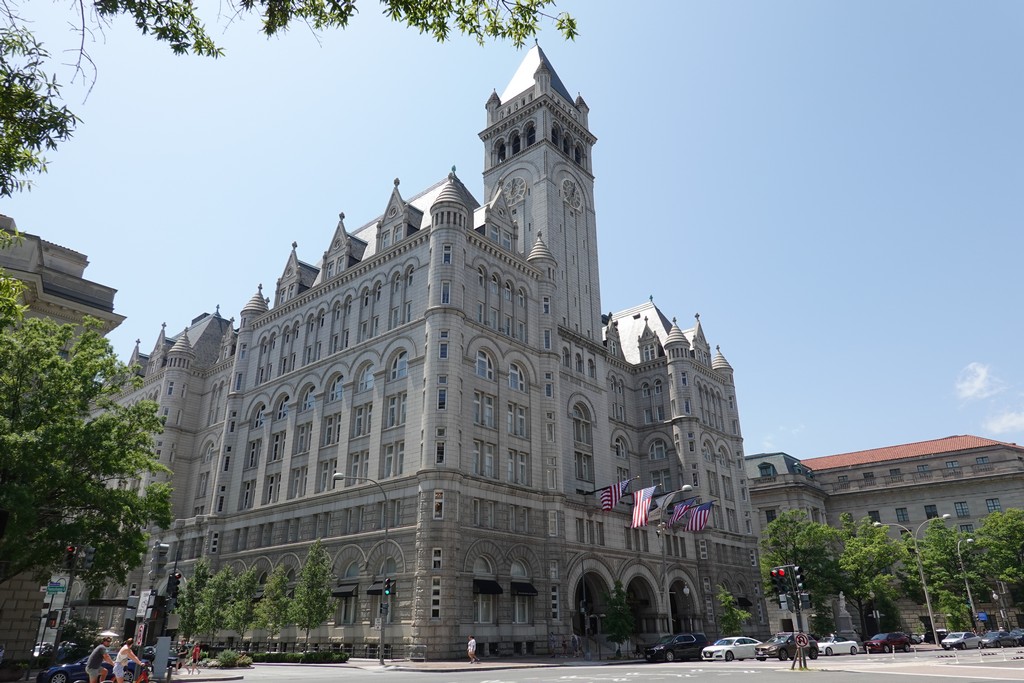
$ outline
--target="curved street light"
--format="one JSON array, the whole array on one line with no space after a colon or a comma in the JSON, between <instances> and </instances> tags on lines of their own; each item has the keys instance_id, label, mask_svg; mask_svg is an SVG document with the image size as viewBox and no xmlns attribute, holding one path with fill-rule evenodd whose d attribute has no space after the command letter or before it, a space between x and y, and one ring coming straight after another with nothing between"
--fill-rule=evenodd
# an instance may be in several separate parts
<instances>
[{"instance_id":1,"label":"curved street light","mask_svg":"<svg viewBox=\"0 0 1024 683\"><path fill-rule=\"evenodd\" d=\"M958 539L956 547L959 562L965 585L965 587L971 613L971 620L972 628L976 628L976 611L971 592L967 575L961 553L961 542L971 543L975 542L973 538L964 538Z\"/></svg>"},{"instance_id":2,"label":"curved street light","mask_svg":"<svg viewBox=\"0 0 1024 683\"><path fill-rule=\"evenodd\" d=\"M334 472L332 481L341 481L345 480L369 482L377 486L383 496L384 512L383 530L384 534L383 542L385 555L384 560L384 572L387 573L387 561L390 555L390 548L388 544L389 522L389 508L387 495L381 484L376 480L368 477L352 476L338 472ZM385 643L386 623L390 613L380 613L381 621L379 657L380 666L385 666L384 647ZM382 592L381 599L381 606L386 605L385 598ZM376 570L373 575L376 579Z\"/></svg>"},{"instance_id":3,"label":"curved street light","mask_svg":"<svg viewBox=\"0 0 1024 683\"><path fill-rule=\"evenodd\" d=\"M918 526L914 532L907 527L897 523L885 525L878 521L874 522L873 526L879 527L886 526L895 526L902 529L911 535L923 590L933 638L933 643L938 644L939 642L929 594L923 570L923 566L920 554L917 535L924 526L936 519L945 520L951 518L951 514L946 513L937 518L931 518L927 519Z\"/></svg>"}]
</instances>

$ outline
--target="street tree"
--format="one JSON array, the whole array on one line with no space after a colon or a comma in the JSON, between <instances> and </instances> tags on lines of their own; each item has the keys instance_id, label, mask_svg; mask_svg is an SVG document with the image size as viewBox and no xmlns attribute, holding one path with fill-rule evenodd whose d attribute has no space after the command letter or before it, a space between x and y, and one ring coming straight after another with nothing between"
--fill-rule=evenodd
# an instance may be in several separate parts
<instances>
[{"instance_id":1,"label":"street tree","mask_svg":"<svg viewBox=\"0 0 1024 683\"><path fill-rule=\"evenodd\" d=\"M235 630L244 642L246 632L254 625L256 618L254 596L259 587L256 569L251 567L235 577L232 587L231 601L227 607L225 624L227 628Z\"/></svg>"},{"instance_id":2,"label":"street tree","mask_svg":"<svg viewBox=\"0 0 1024 683\"><path fill-rule=\"evenodd\" d=\"M907 561L909 556L904 545L889 537L886 526L876 527L868 516L855 523L851 515L844 513L841 517L839 533L841 548L838 565L840 571L836 579L836 584L857 611L860 633L867 633L866 614L869 606L878 601L893 602L900 596L900 575L897 568Z\"/></svg>"},{"instance_id":3,"label":"street tree","mask_svg":"<svg viewBox=\"0 0 1024 683\"><path fill-rule=\"evenodd\" d=\"M720 606L719 617L720 628L722 635L739 635L742 631L743 624L752 617L750 612L739 607L735 598L725 586L719 584L716 596Z\"/></svg>"},{"instance_id":4,"label":"street tree","mask_svg":"<svg viewBox=\"0 0 1024 683\"><path fill-rule=\"evenodd\" d=\"M982 552L981 559L981 566L984 573L993 580L1019 585L1024 584L1024 509L1010 508L1004 511L991 512L985 517L974 536L977 549Z\"/></svg>"},{"instance_id":5,"label":"street tree","mask_svg":"<svg viewBox=\"0 0 1024 683\"><path fill-rule=\"evenodd\" d=\"M629 602L628 595L620 581L616 580L610 593L605 595L605 616L602 621L602 629L608 641L620 646L617 650L617 654L621 654L621 644L629 639L635 633L635 622L633 612Z\"/></svg>"},{"instance_id":6,"label":"street tree","mask_svg":"<svg viewBox=\"0 0 1024 683\"><path fill-rule=\"evenodd\" d=\"M291 606L291 620L301 630L305 630L305 640L308 645L310 630L322 624L336 609L337 600L332 594L334 579L332 568L332 560L319 539L310 548L300 573L295 590L295 596Z\"/></svg>"},{"instance_id":7,"label":"street tree","mask_svg":"<svg viewBox=\"0 0 1024 683\"><path fill-rule=\"evenodd\" d=\"M275 638L280 632L283 627L292 623L290 619L290 606L291 602L287 595L290 579L288 571L284 565L279 564L273 570L263 586L263 596L256 605L254 627L267 630L271 638Z\"/></svg>"},{"instance_id":8,"label":"street tree","mask_svg":"<svg viewBox=\"0 0 1024 683\"><path fill-rule=\"evenodd\" d=\"M0 584L25 571L44 579L62 565L67 546L91 546L97 549L92 567L76 577L95 590L110 581L122 584L130 570L140 565L148 547L147 526L168 527L171 520L170 487L154 478L169 471L153 457L153 435L163 430L156 404L148 400L121 406L113 400L142 381L129 367L118 360L97 321L88 318L81 327L60 324L49 319L29 318L19 325L0 329L0 508L9 511L6 534L0 540ZM149 480L144 488L131 485L141 479Z\"/></svg>"},{"instance_id":9,"label":"street tree","mask_svg":"<svg viewBox=\"0 0 1024 683\"><path fill-rule=\"evenodd\" d=\"M190 640L192 636L200 633L199 626L199 609L205 589L211 578L209 561L205 558L200 558L194 565L192 577L186 580L180 589L174 612L178 617L178 633L186 640Z\"/></svg>"},{"instance_id":10,"label":"street tree","mask_svg":"<svg viewBox=\"0 0 1024 683\"><path fill-rule=\"evenodd\" d=\"M229 567L224 567L211 577L202 592L196 615L197 621L196 633L205 634L212 640L218 631L226 627L227 615L227 610L232 598L232 588L234 581L233 570Z\"/></svg>"},{"instance_id":11,"label":"street tree","mask_svg":"<svg viewBox=\"0 0 1024 683\"><path fill-rule=\"evenodd\" d=\"M86 65L94 65L86 50L89 37L110 30L122 15L129 17L140 32L167 44L174 53L220 58L225 52L211 36L249 16L257 18L262 33L268 36L280 35L296 24L315 30L345 29L358 10L370 4L368 0L239 0L230 6L230 11L215 15L223 25L211 28L203 15L205 4L182 0L80 0L69 7L68 21L80 37L78 58L71 58L78 76ZM0 2L0 198L31 187L27 176L46 171L45 150L52 150L72 135L79 119L61 101L60 86L55 76L47 74L51 57L32 32L32 17L18 4ZM552 22L565 39L573 39L577 34L576 19L565 12L553 14L554 0L465 0L439 2L435 0L379 0L384 15L443 43L456 31L484 44L489 39L506 40L518 47L537 34L543 22Z\"/></svg>"}]
</instances>

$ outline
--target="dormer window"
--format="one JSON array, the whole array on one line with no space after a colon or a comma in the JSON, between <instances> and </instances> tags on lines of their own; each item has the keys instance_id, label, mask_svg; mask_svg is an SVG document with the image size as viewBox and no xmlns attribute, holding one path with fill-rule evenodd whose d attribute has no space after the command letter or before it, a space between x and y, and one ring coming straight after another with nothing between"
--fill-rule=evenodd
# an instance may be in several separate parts
<instances>
[{"instance_id":1,"label":"dormer window","mask_svg":"<svg viewBox=\"0 0 1024 683\"><path fill-rule=\"evenodd\" d=\"M642 349L642 354L644 362L654 360L656 357L656 348L654 344L645 344Z\"/></svg>"},{"instance_id":2,"label":"dormer window","mask_svg":"<svg viewBox=\"0 0 1024 683\"><path fill-rule=\"evenodd\" d=\"M770 463L761 463L758 467L760 477L770 477L776 474L775 466Z\"/></svg>"}]
</instances>

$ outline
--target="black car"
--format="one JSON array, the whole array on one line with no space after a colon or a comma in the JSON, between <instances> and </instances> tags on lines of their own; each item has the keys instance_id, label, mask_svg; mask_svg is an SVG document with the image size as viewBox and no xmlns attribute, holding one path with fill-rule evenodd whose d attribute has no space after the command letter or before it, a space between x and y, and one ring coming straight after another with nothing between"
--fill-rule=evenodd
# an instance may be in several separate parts
<instances>
[{"instance_id":1,"label":"black car","mask_svg":"<svg viewBox=\"0 0 1024 683\"><path fill-rule=\"evenodd\" d=\"M755 647L755 658L759 661L765 661L769 658L776 658L782 661L795 658L798 646L795 641L795 634L791 632L783 632L775 635L771 638ZM817 640L809 636L809 643L807 649L807 656L811 659L817 659L819 651Z\"/></svg>"},{"instance_id":2,"label":"black car","mask_svg":"<svg viewBox=\"0 0 1024 683\"><path fill-rule=\"evenodd\" d=\"M659 641L644 650L645 660L649 662L661 661L670 662L691 659L697 660L701 659L703 649L710 644L704 633L683 633L663 636Z\"/></svg>"},{"instance_id":3,"label":"black car","mask_svg":"<svg viewBox=\"0 0 1024 683\"><path fill-rule=\"evenodd\" d=\"M1016 647L1019 642L1018 638L1009 632L1000 630L992 630L982 635L978 648Z\"/></svg>"},{"instance_id":4,"label":"black car","mask_svg":"<svg viewBox=\"0 0 1024 683\"><path fill-rule=\"evenodd\" d=\"M89 681L85 669L88 657L84 657L76 661L53 666L43 670L37 675L36 683L75 683L81 681ZM125 668L124 683L134 683L137 679L141 681L148 680L148 676L137 670L139 666L133 661L129 661ZM114 681L111 666L103 662L103 681ZM143 664L149 673L150 664L148 660L143 659Z\"/></svg>"}]
</instances>

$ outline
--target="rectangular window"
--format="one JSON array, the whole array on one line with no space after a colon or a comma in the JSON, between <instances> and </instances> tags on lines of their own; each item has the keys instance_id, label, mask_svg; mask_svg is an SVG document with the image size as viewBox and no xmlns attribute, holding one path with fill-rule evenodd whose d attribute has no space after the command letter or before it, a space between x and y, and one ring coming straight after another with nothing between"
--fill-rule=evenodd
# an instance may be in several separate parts
<instances>
[{"instance_id":1,"label":"rectangular window","mask_svg":"<svg viewBox=\"0 0 1024 683\"><path fill-rule=\"evenodd\" d=\"M261 453L262 439L254 439L256 440L250 441L248 451L246 462L246 469L254 468L258 466L260 453Z\"/></svg>"},{"instance_id":2,"label":"rectangular window","mask_svg":"<svg viewBox=\"0 0 1024 683\"><path fill-rule=\"evenodd\" d=\"M441 304L451 304L451 282L446 280L441 282Z\"/></svg>"},{"instance_id":3,"label":"rectangular window","mask_svg":"<svg viewBox=\"0 0 1024 683\"><path fill-rule=\"evenodd\" d=\"M925 505L924 508L925 514L927 519L932 519L938 517L937 506L935 505Z\"/></svg>"},{"instance_id":4,"label":"rectangular window","mask_svg":"<svg viewBox=\"0 0 1024 683\"><path fill-rule=\"evenodd\" d=\"M432 548L432 570L441 570L443 566L442 562L443 552L442 548Z\"/></svg>"},{"instance_id":5,"label":"rectangular window","mask_svg":"<svg viewBox=\"0 0 1024 683\"><path fill-rule=\"evenodd\" d=\"M990 498L986 500L986 508L989 513L996 512L1001 512L1002 510L999 498Z\"/></svg>"},{"instance_id":6,"label":"rectangular window","mask_svg":"<svg viewBox=\"0 0 1024 683\"><path fill-rule=\"evenodd\" d=\"M989 457L987 456L979 456L977 457L976 458L976 464L981 465L989 464Z\"/></svg>"},{"instance_id":7,"label":"rectangular window","mask_svg":"<svg viewBox=\"0 0 1024 683\"><path fill-rule=\"evenodd\" d=\"M578 480L592 482L593 480L593 455L576 451L574 455L575 474Z\"/></svg>"},{"instance_id":8,"label":"rectangular window","mask_svg":"<svg viewBox=\"0 0 1024 683\"><path fill-rule=\"evenodd\" d=\"M441 615L441 577L431 577L431 619L440 619Z\"/></svg>"},{"instance_id":9,"label":"rectangular window","mask_svg":"<svg viewBox=\"0 0 1024 683\"><path fill-rule=\"evenodd\" d=\"M959 469L959 464L958 460L949 460L951 461L946 461L945 465L946 469Z\"/></svg>"},{"instance_id":10,"label":"rectangular window","mask_svg":"<svg viewBox=\"0 0 1024 683\"><path fill-rule=\"evenodd\" d=\"M387 444L384 446L383 467L382 476L386 478L402 474L404 463L404 441L400 441L393 444Z\"/></svg>"},{"instance_id":11,"label":"rectangular window","mask_svg":"<svg viewBox=\"0 0 1024 683\"><path fill-rule=\"evenodd\" d=\"M451 244L443 244L442 247L442 264L452 264L452 253L453 249Z\"/></svg>"},{"instance_id":12,"label":"rectangular window","mask_svg":"<svg viewBox=\"0 0 1024 683\"><path fill-rule=\"evenodd\" d=\"M552 347L551 331L546 329L543 332L543 348L546 350L550 350Z\"/></svg>"},{"instance_id":13,"label":"rectangular window","mask_svg":"<svg viewBox=\"0 0 1024 683\"><path fill-rule=\"evenodd\" d=\"M954 507L957 518L964 518L970 516L969 507L966 501L954 502Z\"/></svg>"},{"instance_id":14,"label":"rectangular window","mask_svg":"<svg viewBox=\"0 0 1024 683\"><path fill-rule=\"evenodd\" d=\"M898 522L904 523L909 521L909 516L907 508L903 507L899 508L896 508L895 512L896 514L896 518Z\"/></svg>"},{"instance_id":15,"label":"rectangular window","mask_svg":"<svg viewBox=\"0 0 1024 683\"><path fill-rule=\"evenodd\" d=\"M311 422L296 426L296 435L295 452L296 454L308 452L310 445L309 441L311 433Z\"/></svg>"},{"instance_id":16,"label":"rectangular window","mask_svg":"<svg viewBox=\"0 0 1024 683\"><path fill-rule=\"evenodd\" d=\"M437 411L446 410L447 406L447 389L442 387L437 390Z\"/></svg>"},{"instance_id":17,"label":"rectangular window","mask_svg":"<svg viewBox=\"0 0 1024 683\"><path fill-rule=\"evenodd\" d=\"M550 618L552 622L557 622L561 620L560 609L560 603L559 588L556 584L551 586L550 603Z\"/></svg>"},{"instance_id":18,"label":"rectangular window","mask_svg":"<svg viewBox=\"0 0 1024 683\"><path fill-rule=\"evenodd\" d=\"M961 532L969 534L974 532L974 524L960 524L959 528Z\"/></svg>"},{"instance_id":19,"label":"rectangular window","mask_svg":"<svg viewBox=\"0 0 1024 683\"><path fill-rule=\"evenodd\" d=\"M240 503L240 510L251 509L254 503L255 486L256 482L255 480L244 481L242 485L242 493Z\"/></svg>"},{"instance_id":20,"label":"rectangular window","mask_svg":"<svg viewBox=\"0 0 1024 683\"><path fill-rule=\"evenodd\" d=\"M444 494L443 490L435 490L434 493L433 520L442 520L444 512Z\"/></svg>"},{"instance_id":21,"label":"rectangular window","mask_svg":"<svg viewBox=\"0 0 1024 683\"><path fill-rule=\"evenodd\" d=\"M868 517L874 522L881 522L879 511L875 510L869 510L868 513Z\"/></svg>"},{"instance_id":22,"label":"rectangular window","mask_svg":"<svg viewBox=\"0 0 1024 683\"><path fill-rule=\"evenodd\" d=\"M272 444L270 458L270 462L275 462L283 458L285 450L286 432L282 431L272 435Z\"/></svg>"},{"instance_id":23,"label":"rectangular window","mask_svg":"<svg viewBox=\"0 0 1024 683\"><path fill-rule=\"evenodd\" d=\"M542 298L542 314L546 315L550 314L550 307L551 309L550 302L550 297L546 296Z\"/></svg>"},{"instance_id":24,"label":"rectangular window","mask_svg":"<svg viewBox=\"0 0 1024 683\"><path fill-rule=\"evenodd\" d=\"M444 464L445 460L445 441L435 441L435 464Z\"/></svg>"}]
</instances>

